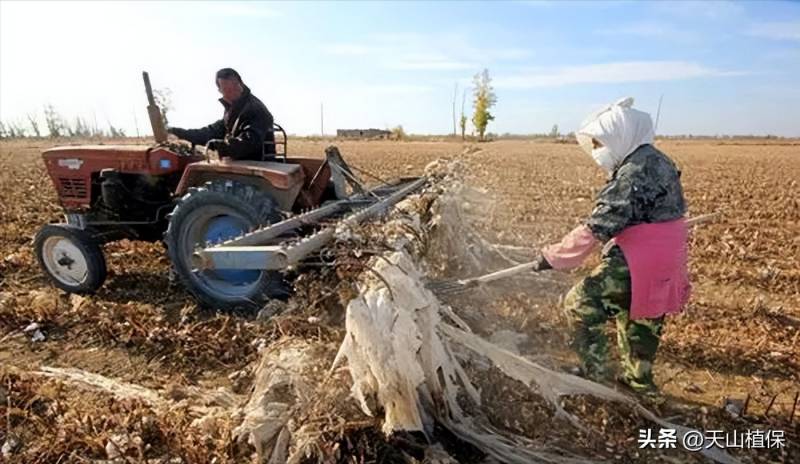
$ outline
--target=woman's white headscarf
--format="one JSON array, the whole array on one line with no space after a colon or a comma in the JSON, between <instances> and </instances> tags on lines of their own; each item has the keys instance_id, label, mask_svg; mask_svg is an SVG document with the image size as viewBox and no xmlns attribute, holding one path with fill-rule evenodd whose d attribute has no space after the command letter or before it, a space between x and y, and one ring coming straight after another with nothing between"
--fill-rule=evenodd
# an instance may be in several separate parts
<instances>
[{"instance_id":1,"label":"woman's white headscarf","mask_svg":"<svg viewBox=\"0 0 800 464\"><path fill-rule=\"evenodd\" d=\"M611 174L629 154L636 150L640 145L654 143L654 133L652 121L649 114L632 108L633 98L627 97L620 100L591 115L582 125L576 136L581 147L589 154ZM603 162L599 161L597 150L593 156L592 138L598 139L606 148L601 155Z\"/></svg>"}]
</instances>

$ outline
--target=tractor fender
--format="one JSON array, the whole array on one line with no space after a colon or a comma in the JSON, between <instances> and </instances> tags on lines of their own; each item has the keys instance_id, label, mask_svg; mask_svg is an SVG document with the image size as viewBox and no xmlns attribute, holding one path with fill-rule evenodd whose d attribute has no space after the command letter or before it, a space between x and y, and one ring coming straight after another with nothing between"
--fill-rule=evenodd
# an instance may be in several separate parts
<instances>
[{"instance_id":1,"label":"tractor fender","mask_svg":"<svg viewBox=\"0 0 800 464\"><path fill-rule=\"evenodd\" d=\"M282 211L291 211L303 186L305 179L304 171L296 165L272 162L234 161L226 163L210 163L206 162L190 164L184 172L175 192L175 196L183 196L190 187L199 187L211 182L222 180L228 180L246 185L250 185L269 194L275 201Z\"/></svg>"}]
</instances>

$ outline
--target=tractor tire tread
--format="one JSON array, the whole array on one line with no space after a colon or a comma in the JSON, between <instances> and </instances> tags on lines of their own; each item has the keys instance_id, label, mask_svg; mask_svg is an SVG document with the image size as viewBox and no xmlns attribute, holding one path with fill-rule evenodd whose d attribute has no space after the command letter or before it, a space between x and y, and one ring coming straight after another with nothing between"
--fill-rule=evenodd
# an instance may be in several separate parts
<instances>
[{"instance_id":1,"label":"tractor tire tread","mask_svg":"<svg viewBox=\"0 0 800 464\"><path fill-rule=\"evenodd\" d=\"M180 282L197 300L202 306L222 311L251 310L260 309L270 298L286 296L288 292L281 276L276 272L265 272L261 282L250 298L243 300L221 300L206 292L192 277L192 270L180 259L178 241L183 220L193 211L204 206L224 204L229 207L233 207L252 219L255 224L248 232L278 221L282 218L276 202L269 193L240 182L221 179L207 182L201 187L190 187L174 209L164 239L168 254Z\"/></svg>"}]
</instances>

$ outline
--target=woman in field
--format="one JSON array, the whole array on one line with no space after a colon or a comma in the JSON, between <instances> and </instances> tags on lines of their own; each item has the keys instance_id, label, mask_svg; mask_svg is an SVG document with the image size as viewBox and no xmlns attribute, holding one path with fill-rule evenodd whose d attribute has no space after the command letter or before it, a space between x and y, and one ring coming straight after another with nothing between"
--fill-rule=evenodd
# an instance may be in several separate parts
<instances>
[{"instance_id":1,"label":"woman in field","mask_svg":"<svg viewBox=\"0 0 800 464\"><path fill-rule=\"evenodd\" d=\"M605 247L601 263L569 292L565 300L565 307L574 332L573 345L579 355L584 375L599 381L607 379L607 339L604 326L609 319L615 319L622 371L617 379L638 392L654 391L652 366L659 343L665 315L680 312L688 299L690 288L687 269L687 228L684 218L686 208L678 169L668 157L653 146L654 133L650 114L632 109L633 98L627 98L614 103L588 119L577 134L581 146L608 174L609 180L597 197L595 208L587 220L568 234L562 241L543 250L539 268L571 269L578 266L599 244L612 242Z\"/></svg>"}]
</instances>

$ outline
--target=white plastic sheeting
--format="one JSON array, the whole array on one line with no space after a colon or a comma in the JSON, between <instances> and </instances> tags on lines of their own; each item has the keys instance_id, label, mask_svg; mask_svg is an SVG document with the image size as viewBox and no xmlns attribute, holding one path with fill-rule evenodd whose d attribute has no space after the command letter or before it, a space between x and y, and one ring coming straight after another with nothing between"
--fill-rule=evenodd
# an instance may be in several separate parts
<instances>
[{"instance_id":1,"label":"white plastic sheeting","mask_svg":"<svg viewBox=\"0 0 800 464\"><path fill-rule=\"evenodd\" d=\"M566 373L553 371L485 340L473 333L451 308L441 303L425 286L425 271L433 264L424 260L434 253L466 257L469 265L484 269L491 254L496 260L499 249L487 243L462 222L465 217L456 196L447 194L461 188L452 164L435 163L427 171L438 170L439 184L398 204L386 223L367 233L380 236L390 251L371 257L357 282L358 294L347 304L345 320L346 332L331 369L346 363L352 381L351 394L365 414L372 416L383 412L383 432L420 431L432 436L434 423L444 426L455 435L501 462L517 464L528 463L572 464L591 462L587 458L493 427L482 410L480 393L462 364L463 357L472 357L496 367L511 381L518 381L549 402L555 413L577 428L585 428L579 418L563 410L560 399L567 395L591 395L602 399L626 404L644 417L662 426L676 429L679 436L690 430L664 421L637 404L634 399L607 387ZM313 444L309 434L303 432L303 424L291 424L294 415L313 399L305 386L309 366L320 359L310 354L307 340L268 348L255 375L255 390L243 409L245 418L236 433L248 437L257 449L259 462L297 462ZM738 462L719 449L702 450L706 456L725 464ZM362 242L367 231L355 230L338 239ZM449 243L443 233L456 233L449 238L469 245L462 250L459 244ZM289 448L294 452L286 458Z\"/></svg>"},{"instance_id":2,"label":"white plastic sheeting","mask_svg":"<svg viewBox=\"0 0 800 464\"><path fill-rule=\"evenodd\" d=\"M361 293L347 307L346 326L347 334L337 357L337 362L346 358L353 381L352 394L366 414L373 415L379 408L385 411L384 432L388 434L397 431L420 431L431 433L434 419L444 424L456 435L505 463L561 463L588 462L585 458L570 456L562 450L544 449L526 438L496 429L478 417L467 416L456 400L461 394L480 407L480 395L452 352L458 347L465 347L475 355L487 359L507 376L524 384L551 404L556 414L565 418L577 428L583 428L580 419L567 413L560 405L559 398L566 395L590 395L606 400L628 404L646 418L666 427L677 429L679 437L690 429L665 422L640 406L631 398L613 389L570 374L554 371L490 343L471 332L460 329L444 321L441 315L446 313L436 298L422 283L422 275L407 252L396 251L369 262L373 271L363 276ZM703 453L721 463L736 463L735 459L720 450L712 448Z\"/></svg>"},{"instance_id":3,"label":"white plastic sheeting","mask_svg":"<svg viewBox=\"0 0 800 464\"><path fill-rule=\"evenodd\" d=\"M254 446L258 463L281 464L287 462L291 434L289 422L299 409L303 408L310 398L312 393L311 386L306 384L307 371L319 361L315 356L313 344L303 340L288 339L271 347L263 353L260 363L254 374L254 386L248 401L242 409L243 419L239 426L233 431L233 435L241 439L246 437L249 443Z\"/></svg>"},{"instance_id":4,"label":"white plastic sheeting","mask_svg":"<svg viewBox=\"0 0 800 464\"><path fill-rule=\"evenodd\" d=\"M419 247L418 239L433 239L427 235L434 229L439 232L460 232L449 238L470 243L469 249L460 250L479 266L488 248L463 221L463 212L446 190L461 188L452 165L437 163L427 168L445 172L437 200L424 212L430 219L425 225L414 216L423 213L407 207L403 212L404 227L398 227L390 220L386 229L393 231L394 250L370 259L367 272L361 275L358 295L348 303L346 315L346 333L333 366L346 361L352 378L352 395L365 413L371 416L381 409L384 413L383 431L387 434L398 431L421 431L431 435L435 420L454 434L504 463L568 463L589 462L586 458L558 449L552 449L521 436L492 427L480 411L481 395L453 352L466 353L489 362L509 378L520 382L548 401L556 415L565 419L576 428L585 429L580 420L563 409L560 398L569 395L589 395L606 400L626 404L645 418L662 426L677 429L679 438L690 429L665 422L639 405L634 399L610 388L570 374L554 371L493 344L472 333L451 308L442 304L424 284L425 252L429 256L436 248ZM734 458L714 447L702 451L706 456L720 463L736 463ZM467 415L456 398L471 402L473 414ZM414 197L406 201L413 205Z\"/></svg>"}]
</instances>

